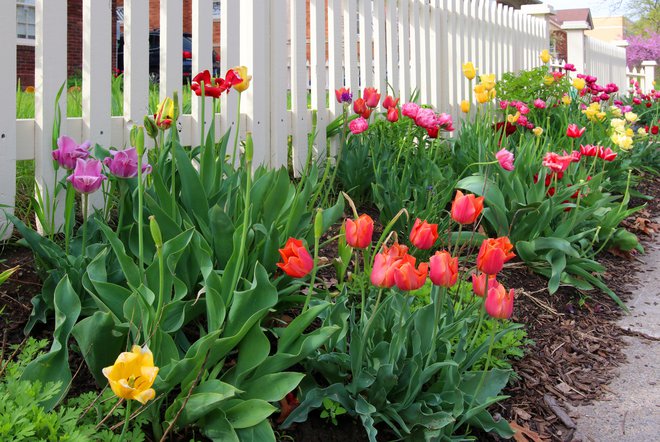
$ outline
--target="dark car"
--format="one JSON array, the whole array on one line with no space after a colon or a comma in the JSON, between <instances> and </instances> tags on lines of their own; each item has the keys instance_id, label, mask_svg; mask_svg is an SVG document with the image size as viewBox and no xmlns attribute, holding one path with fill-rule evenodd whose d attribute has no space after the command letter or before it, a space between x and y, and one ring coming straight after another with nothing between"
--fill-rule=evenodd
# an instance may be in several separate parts
<instances>
[{"instance_id":1,"label":"dark car","mask_svg":"<svg viewBox=\"0 0 660 442\"><path fill-rule=\"evenodd\" d=\"M160 71L160 37L158 29L149 32L149 73L150 77L154 82L158 80ZM182 37L182 71L184 83L190 81L192 73L192 34L184 33ZM124 68L124 38L122 34L117 43L117 68L119 72L123 72ZM218 54L214 51L211 52L213 71L215 76L219 75L219 70L220 66Z\"/></svg>"}]
</instances>

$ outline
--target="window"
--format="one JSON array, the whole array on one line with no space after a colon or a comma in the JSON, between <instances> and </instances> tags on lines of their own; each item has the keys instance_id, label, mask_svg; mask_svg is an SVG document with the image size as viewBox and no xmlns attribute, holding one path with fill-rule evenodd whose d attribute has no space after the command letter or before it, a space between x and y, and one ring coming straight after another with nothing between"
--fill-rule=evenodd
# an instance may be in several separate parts
<instances>
[{"instance_id":1,"label":"window","mask_svg":"<svg viewBox=\"0 0 660 442\"><path fill-rule=\"evenodd\" d=\"M17 37L21 39L35 40L35 0L17 0L16 18L17 22Z\"/></svg>"}]
</instances>

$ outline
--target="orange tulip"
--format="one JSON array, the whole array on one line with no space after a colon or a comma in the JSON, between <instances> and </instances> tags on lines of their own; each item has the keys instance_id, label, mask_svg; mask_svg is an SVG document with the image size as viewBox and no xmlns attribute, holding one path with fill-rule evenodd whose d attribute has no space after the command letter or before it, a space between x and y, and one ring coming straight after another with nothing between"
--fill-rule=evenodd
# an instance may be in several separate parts
<instances>
[{"instance_id":1,"label":"orange tulip","mask_svg":"<svg viewBox=\"0 0 660 442\"><path fill-rule=\"evenodd\" d=\"M487 275L495 275L502 270L504 263L516 256L512 251L513 247L508 237L499 237L501 238L494 239L490 238L483 241L477 257L477 268Z\"/></svg>"},{"instance_id":2,"label":"orange tulip","mask_svg":"<svg viewBox=\"0 0 660 442\"><path fill-rule=\"evenodd\" d=\"M428 272L428 263L421 263L418 268L415 268L415 258L410 255L404 255L394 267L393 273L396 286L400 289L405 291L416 290L422 287L425 283Z\"/></svg>"},{"instance_id":3,"label":"orange tulip","mask_svg":"<svg viewBox=\"0 0 660 442\"><path fill-rule=\"evenodd\" d=\"M464 195L460 190L457 190L455 198L452 204L451 213L451 218L460 224L469 224L474 223L481 213L483 209L483 205L484 197L476 197L475 195L471 194Z\"/></svg>"},{"instance_id":4,"label":"orange tulip","mask_svg":"<svg viewBox=\"0 0 660 442\"><path fill-rule=\"evenodd\" d=\"M433 284L447 288L451 287L457 282L458 274L458 258L452 258L448 251L437 251L430 259L430 277Z\"/></svg>"},{"instance_id":5,"label":"orange tulip","mask_svg":"<svg viewBox=\"0 0 660 442\"><path fill-rule=\"evenodd\" d=\"M378 253L375 258L374 263L370 277L371 282L374 286L386 288L389 288L395 285L394 274L394 270L402 257L407 256L408 246L396 244L389 248L384 245L382 252Z\"/></svg>"},{"instance_id":6,"label":"orange tulip","mask_svg":"<svg viewBox=\"0 0 660 442\"><path fill-rule=\"evenodd\" d=\"M374 226L374 222L370 216L366 214L361 214L357 220L347 219L346 222L346 243L352 247L363 249L369 246L372 240Z\"/></svg>"},{"instance_id":7,"label":"orange tulip","mask_svg":"<svg viewBox=\"0 0 660 442\"><path fill-rule=\"evenodd\" d=\"M416 247L420 249L427 249L431 248L438 238L438 224L430 224L417 218L410 233L410 242Z\"/></svg>"},{"instance_id":8,"label":"orange tulip","mask_svg":"<svg viewBox=\"0 0 660 442\"><path fill-rule=\"evenodd\" d=\"M512 289L507 293L505 287L497 282L489 284L488 294L484 305L487 313L493 318L504 319L508 319L511 317L513 310L514 290Z\"/></svg>"},{"instance_id":9,"label":"orange tulip","mask_svg":"<svg viewBox=\"0 0 660 442\"><path fill-rule=\"evenodd\" d=\"M476 295L480 297L484 297L487 293L486 285L486 281L488 281L489 288L493 283L497 283L495 276L489 276L484 273L479 274L473 273L472 276L472 281L473 291Z\"/></svg>"},{"instance_id":10,"label":"orange tulip","mask_svg":"<svg viewBox=\"0 0 660 442\"><path fill-rule=\"evenodd\" d=\"M283 270L288 276L295 278L300 278L305 276L310 273L314 266L314 262L310 254L304 246L303 247L302 241L294 238L289 238L284 248L278 250L282 259L282 263L277 263L277 266Z\"/></svg>"}]
</instances>

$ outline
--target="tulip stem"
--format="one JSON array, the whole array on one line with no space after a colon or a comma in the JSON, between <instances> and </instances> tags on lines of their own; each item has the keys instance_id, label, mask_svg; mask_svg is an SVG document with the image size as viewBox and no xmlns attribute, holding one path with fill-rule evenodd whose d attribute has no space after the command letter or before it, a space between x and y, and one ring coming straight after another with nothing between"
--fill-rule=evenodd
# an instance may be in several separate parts
<instances>
[{"instance_id":1,"label":"tulip stem","mask_svg":"<svg viewBox=\"0 0 660 442\"><path fill-rule=\"evenodd\" d=\"M477 338L480 332L485 314L485 309L483 305L484 300L483 302L482 300L482 308L480 309L479 318L478 322L471 341L469 347L470 348L474 347ZM488 276L486 276L486 292L483 299L487 296L488 278Z\"/></svg>"},{"instance_id":2,"label":"tulip stem","mask_svg":"<svg viewBox=\"0 0 660 442\"><path fill-rule=\"evenodd\" d=\"M319 250L320 236L315 234L314 245L314 264L311 275L310 283L308 291L303 308L302 312L304 313L309 307L309 305L314 289L315 280L318 269ZM363 299L364 301L364 294Z\"/></svg>"},{"instance_id":3,"label":"tulip stem","mask_svg":"<svg viewBox=\"0 0 660 442\"><path fill-rule=\"evenodd\" d=\"M238 139L240 134L240 130L241 108L241 102L242 92L239 92L238 95L237 113L236 126L236 131L235 135L234 142L232 157L232 167L235 167L238 143Z\"/></svg>"},{"instance_id":4,"label":"tulip stem","mask_svg":"<svg viewBox=\"0 0 660 442\"><path fill-rule=\"evenodd\" d=\"M437 330L441 327L440 321L442 316L442 312L444 304L444 296L447 289L436 285L432 285L431 298L433 300L434 314L435 319L432 334L431 347L428 356L427 355L426 368L430 365L432 357L435 353L436 347ZM440 296L438 296L438 292L440 292Z\"/></svg>"},{"instance_id":5,"label":"tulip stem","mask_svg":"<svg viewBox=\"0 0 660 442\"><path fill-rule=\"evenodd\" d=\"M84 256L85 254L85 249L87 238L87 226L88 204L88 194L84 193L82 197L83 225L82 224L83 234L81 251L81 255Z\"/></svg>"},{"instance_id":6,"label":"tulip stem","mask_svg":"<svg viewBox=\"0 0 660 442\"><path fill-rule=\"evenodd\" d=\"M126 403L127 401L125 408L125 420L119 440L124 440L124 437L128 429L131 413L132 404L131 400L127 400Z\"/></svg>"},{"instance_id":7,"label":"tulip stem","mask_svg":"<svg viewBox=\"0 0 660 442\"><path fill-rule=\"evenodd\" d=\"M172 134L170 131L170 144L171 166L171 189L172 219L176 221L176 210L177 206L176 201L176 162L174 149L173 144ZM204 101L201 102L204 103Z\"/></svg>"},{"instance_id":8,"label":"tulip stem","mask_svg":"<svg viewBox=\"0 0 660 442\"><path fill-rule=\"evenodd\" d=\"M488 350L487 357L484 369L482 372L479 382L471 399L470 403L463 416L464 416L458 424L457 428L461 426L465 422L465 418L470 412L483 385L485 378L487 372L489 368L493 349L496 336L496 331L497 327L493 326L491 330L490 338L490 342Z\"/></svg>"},{"instance_id":9,"label":"tulip stem","mask_svg":"<svg viewBox=\"0 0 660 442\"><path fill-rule=\"evenodd\" d=\"M138 246L140 281L144 282L144 266L143 257L144 253L143 246L143 191L142 162L142 155L138 152L138 168L137 170L138 186Z\"/></svg>"}]
</instances>

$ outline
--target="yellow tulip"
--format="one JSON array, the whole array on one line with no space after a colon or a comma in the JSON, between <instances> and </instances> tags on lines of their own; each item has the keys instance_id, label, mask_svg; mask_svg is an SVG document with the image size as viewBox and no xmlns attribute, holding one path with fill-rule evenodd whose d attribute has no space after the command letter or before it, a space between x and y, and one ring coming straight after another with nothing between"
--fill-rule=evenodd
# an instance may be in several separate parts
<instances>
[{"instance_id":1,"label":"yellow tulip","mask_svg":"<svg viewBox=\"0 0 660 442\"><path fill-rule=\"evenodd\" d=\"M157 112L154 116L155 123L159 128L164 130L170 127L174 119L174 102L170 97L166 97L158 104Z\"/></svg>"},{"instance_id":2,"label":"yellow tulip","mask_svg":"<svg viewBox=\"0 0 660 442\"><path fill-rule=\"evenodd\" d=\"M638 115L633 112L626 112L625 114L625 118L628 122L633 123L637 121L638 117Z\"/></svg>"},{"instance_id":3,"label":"yellow tulip","mask_svg":"<svg viewBox=\"0 0 660 442\"><path fill-rule=\"evenodd\" d=\"M520 112L516 112L516 114L511 114L507 115L507 121L512 124L516 123L518 120L520 116Z\"/></svg>"},{"instance_id":4,"label":"yellow tulip","mask_svg":"<svg viewBox=\"0 0 660 442\"><path fill-rule=\"evenodd\" d=\"M603 121L606 117L606 113L602 111L596 114L596 118L600 121Z\"/></svg>"},{"instance_id":5,"label":"yellow tulip","mask_svg":"<svg viewBox=\"0 0 660 442\"><path fill-rule=\"evenodd\" d=\"M481 84L477 84L474 88L474 92L477 94L483 93L486 91L485 87Z\"/></svg>"},{"instance_id":6,"label":"yellow tulip","mask_svg":"<svg viewBox=\"0 0 660 442\"><path fill-rule=\"evenodd\" d=\"M572 100L569 95L564 95L562 98L562 102L566 105L570 105L572 101Z\"/></svg>"},{"instance_id":7,"label":"yellow tulip","mask_svg":"<svg viewBox=\"0 0 660 442\"><path fill-rule=\"evenodd\" d=\"M485 89L489 91L495 87L495 74L483 74L485 75L480 75L480 80Z\"/></svg>"},{"instance_id":8,"label":"yellow tulip","mask_svg":"<svg viewBox=\"0 0 660 442\"><path fill-rule=\"evenodd\" d=\"M622 112L621 109L615 106L611 106L610 109L611 114L615 117L620 117L622 116Z\"/></svg>"},{"instance_id":9,"label":"yellow tulip","mask_svg":"<svg viewBox=\"0 0 660 442\"><path fill-rule=\"evenodd\" d=\"M460 104L461 111L464 113L468 113L470 110L470 102L466 100L462 100Z\"/></svg>"},{"instance_id":10,"label":"yellow tulip","mask_svg":"<svg viewBox=\"0 0 660 442\"><path fill-rule=\"evenodd\" d=\"M536 137L541 136L543 133L543 128L539 127L535 127L532 131Z\"/></svg>"},{"instance_id":11,"label":"yellow tulip","mask_svg":"<svg viewBox=\"0 0 660 442\"><path fill-rule=\"evenodd\" d=\"M252 78L252 76L248 75L248 71L247 67L243 66L239 66L231 69L243 80L239 83L232 86L237 92L242 92L248 89Z\"/></svg>"},{"instance_id":12,"label":"yellow tulip","mask_svg":"<svg viewBox=\"0 0 660 442\"><path fill-rule=\"evenodd\" d=\"M476 93L475 95L478 102L478 103L482 104L487 102L491 99L488 93L489 92L483 91L485 92Z\"/></svg>"},{"instance_id":13,"label":"yellow tulip","mask_svg":"<svg viewBox=\"0 0 660 442\"><path fill-rule=\"evenodd\" d=\"M586 83L584 79L580 78L575 78L572 83L573 87L574 87L579 91L580 91L585 88Z\"/></svg>"},{"instance_id":14,"label":"yellow tulip","mask_svg":"<svg viewBox=\"0 0 660 442\"><path fill-rule=\"evenodd\" d=\"M468 80L472 80L475 78L477 69L474 66L472 62L468 62L462 65L462 70L464 75Z\"/></svg>"},{"instance_id":15,"label":"yellow tulip","mask_svg":"<svg viewBox=\"0 0 660 442\"><path fill-rule=\"evenodd\" d=\"M546 49L545 49L540 53L539 57L544 64L549 62L551 58L549 51Z\"/></svg>"},{"instance_id":16,"label":"yellow tulip","mask_svg":"<svg viewBox=\"0 0 660 442\"><path fill-rule=\"evenodd\" d=\"M639 128L637 134L639 136L643 138L645 138L647 136L647 132L646 132L645 128Z\"/></svg>"},{"instance_id":17,"label":"yellow tulip","mask_svg":"<svg viewBox=\"0 0 660 442\"><path fill-rule=\"evenodd\" d=\"M109 382L111 388L115 395L121 398L129 400L136 400L141 403L144 404L155 397L155 390L151 388L158 374L159 368L154 366L153 356L150 350L146 346L143 348L134 344L130 352L122 352L116 360L114 365L103 368L102 372Z\"/></svg>"},{"instance_id":18,"label":"yellow tulip","mask_svg":"<svg viewBox=\"0 0 660 442\"><path fill-rule=\"evenodd\" d=\"M546 86L549 86L553 84L554 82L554 77L552 76L545 76L543 81Z\"/></svg>"}]
</instances>

